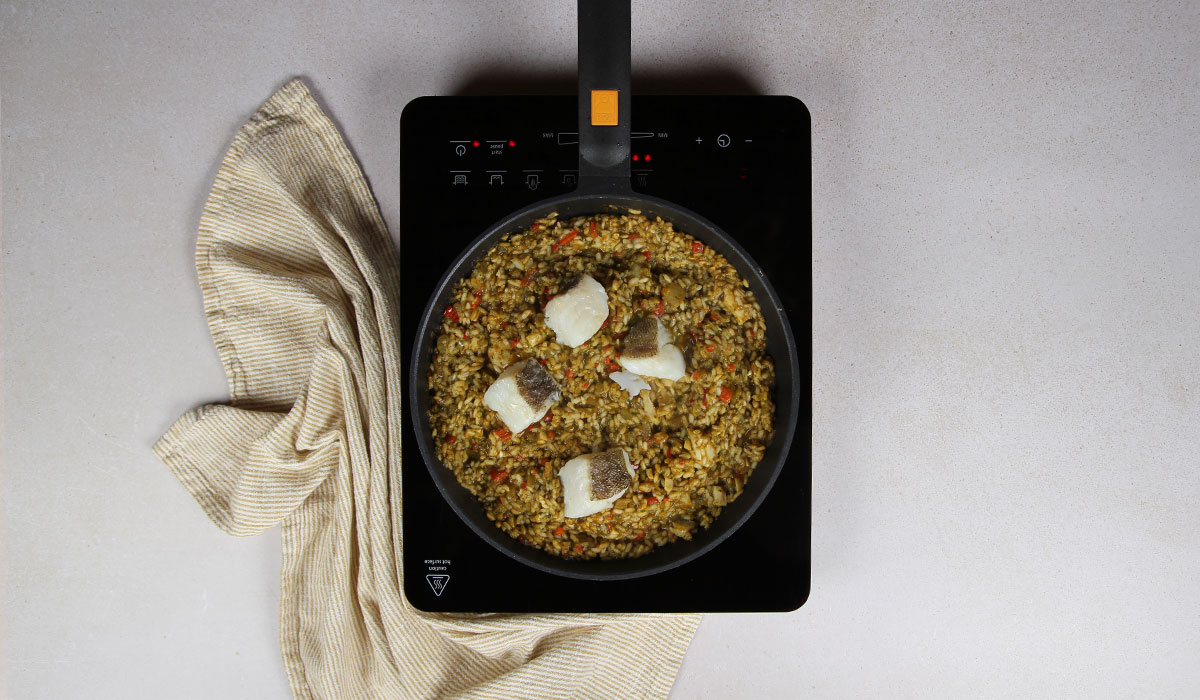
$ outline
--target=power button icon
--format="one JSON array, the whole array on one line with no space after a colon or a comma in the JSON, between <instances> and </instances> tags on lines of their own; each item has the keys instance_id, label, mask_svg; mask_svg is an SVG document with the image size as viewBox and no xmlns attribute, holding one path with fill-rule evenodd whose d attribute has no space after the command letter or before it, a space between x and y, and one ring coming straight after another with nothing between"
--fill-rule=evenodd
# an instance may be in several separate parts
<instances>
[{"instance_id":1,"label":"power button icon","mask_svg":"<svg viewBox=\"0 0 1200 700\"><path fill-rule=\"evenodd\" d=\"M720 134L717 138L717 143L720 147L724 148L729 146L731 141L729 136L726 134Z\"/></svg>"}]
</instances>

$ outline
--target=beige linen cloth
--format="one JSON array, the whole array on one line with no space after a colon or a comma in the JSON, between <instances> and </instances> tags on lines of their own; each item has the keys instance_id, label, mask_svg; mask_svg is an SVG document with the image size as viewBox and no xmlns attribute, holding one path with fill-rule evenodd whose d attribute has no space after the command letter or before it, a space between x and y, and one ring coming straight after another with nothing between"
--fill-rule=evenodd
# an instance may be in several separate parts
<instances>
[{"instance_id":1,"label":"beige linen cloth","mask_svg":"<svg viewBox=\"0 0 1200 700\"><path fill-rule=\"evenodd\" d=\"M589 699L666 698L700 617L695 615L435 615L413 610L401 593L400 475L401 365L398 353L397 271L389 237L373 197L349 150L301 81L295 79L270 98L237 134L219 170L200 222L196 258L207 319L229 381L232 404L206 406L184 414L154 448L215 524L231 535L246 536L282 523L281 644L284 664L295 698L522 698Z\"/></svg>"}]
</instances>

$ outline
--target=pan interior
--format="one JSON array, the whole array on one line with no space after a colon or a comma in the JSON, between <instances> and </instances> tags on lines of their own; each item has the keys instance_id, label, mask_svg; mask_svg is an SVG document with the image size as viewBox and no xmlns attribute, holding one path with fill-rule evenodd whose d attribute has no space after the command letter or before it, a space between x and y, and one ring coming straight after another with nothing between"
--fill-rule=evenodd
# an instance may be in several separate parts
<instances>
[{"instance_id":1,"label":"pan interior","mask_svg":"<svg viewBox=\"0 0 1200 700\"><path fill-rule=\"evenodd\" d=\"M527 565L546 572L574 578L594 580L637 578L683 565L715 547L747 520L769 491L784 464L795 431L799 407L799 372L795 343L781 303L761 269L735 241L702 217L666 202L640 195L565 196L538 203L503 219L469 245L445 273L426 306L414 342L409 378L409 404L419 449L435 483L448 503L476 534L503 553ZM690 540L676 541L635 559L591 560L566 560L518 543L488 520L481 505L457 481L452 471L439 462L431 440L427 375L440 322L438 310L446 307L457 281L471 272L475 265L503 236L530 228L536 220L555 213L561 218L600 214L619 214L637 210L651 219L659 217L724 255L746 280L758 301L767 327L767 351L775 361L775 436L757 468L752 472L740 497L727 505L712 526L699 532Z\"/></svg>"}]
</instances>

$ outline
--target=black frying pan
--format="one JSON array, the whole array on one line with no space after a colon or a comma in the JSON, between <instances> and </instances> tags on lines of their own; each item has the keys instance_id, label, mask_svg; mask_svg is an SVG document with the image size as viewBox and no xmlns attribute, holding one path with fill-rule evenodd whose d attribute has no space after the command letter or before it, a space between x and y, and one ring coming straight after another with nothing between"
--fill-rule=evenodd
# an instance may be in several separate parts
<instances>
[{"instance_id":1,"label":"black frying pan","mask_svg":"<svg viewBox=\"0 0 1200 700\"><path fill-rule=\"evenodd\" d=\"M578 187L573 193L540 201L508 216L473 241L444 274L425 308L416 334L408 380L408 401L419 449L442 496L473 531L502 552L523 563L546 572L575 578L596 580L633 578L663 572L699 557L726 539L751 516L773 485L786 460L796 427L799 408L800 379L796 345L781 302L760 268L737 242L700 215L666 201L635 193L630 186L630 8L628 0L579 0L579 172ZM652 220L657 215L726 257L748 282L759 303L766 321L766 350L775 361L775 437L738 498L728 505L708 529L698 531L690 541L678 541L633 560L565 560L517 542L487 519L482 507L436 456L428 418L430 403L427 377L442 314L459 279L469 275L477 262L504 236L530 228L538 219L556 211L561 219L601 213L623 212L635 208ZM592 90L617 91L616 125L593 125Z\"/></svg>"}]
</instances>

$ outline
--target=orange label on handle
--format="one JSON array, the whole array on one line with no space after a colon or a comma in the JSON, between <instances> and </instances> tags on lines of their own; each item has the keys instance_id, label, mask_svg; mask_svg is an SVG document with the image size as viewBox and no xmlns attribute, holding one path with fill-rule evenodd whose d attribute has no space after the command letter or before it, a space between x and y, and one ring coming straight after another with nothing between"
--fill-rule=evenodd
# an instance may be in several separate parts
<instances>
[{"instance_id":1,"label":"orange label on handle","mask_svg":"<svg viewBox=\"0 0 1200 700\"><path fill-rule=\"evenodd\" d=\"M615 126L619 125L618 90L591 90L591 126Z\"/></svg>"}]
</instances>

